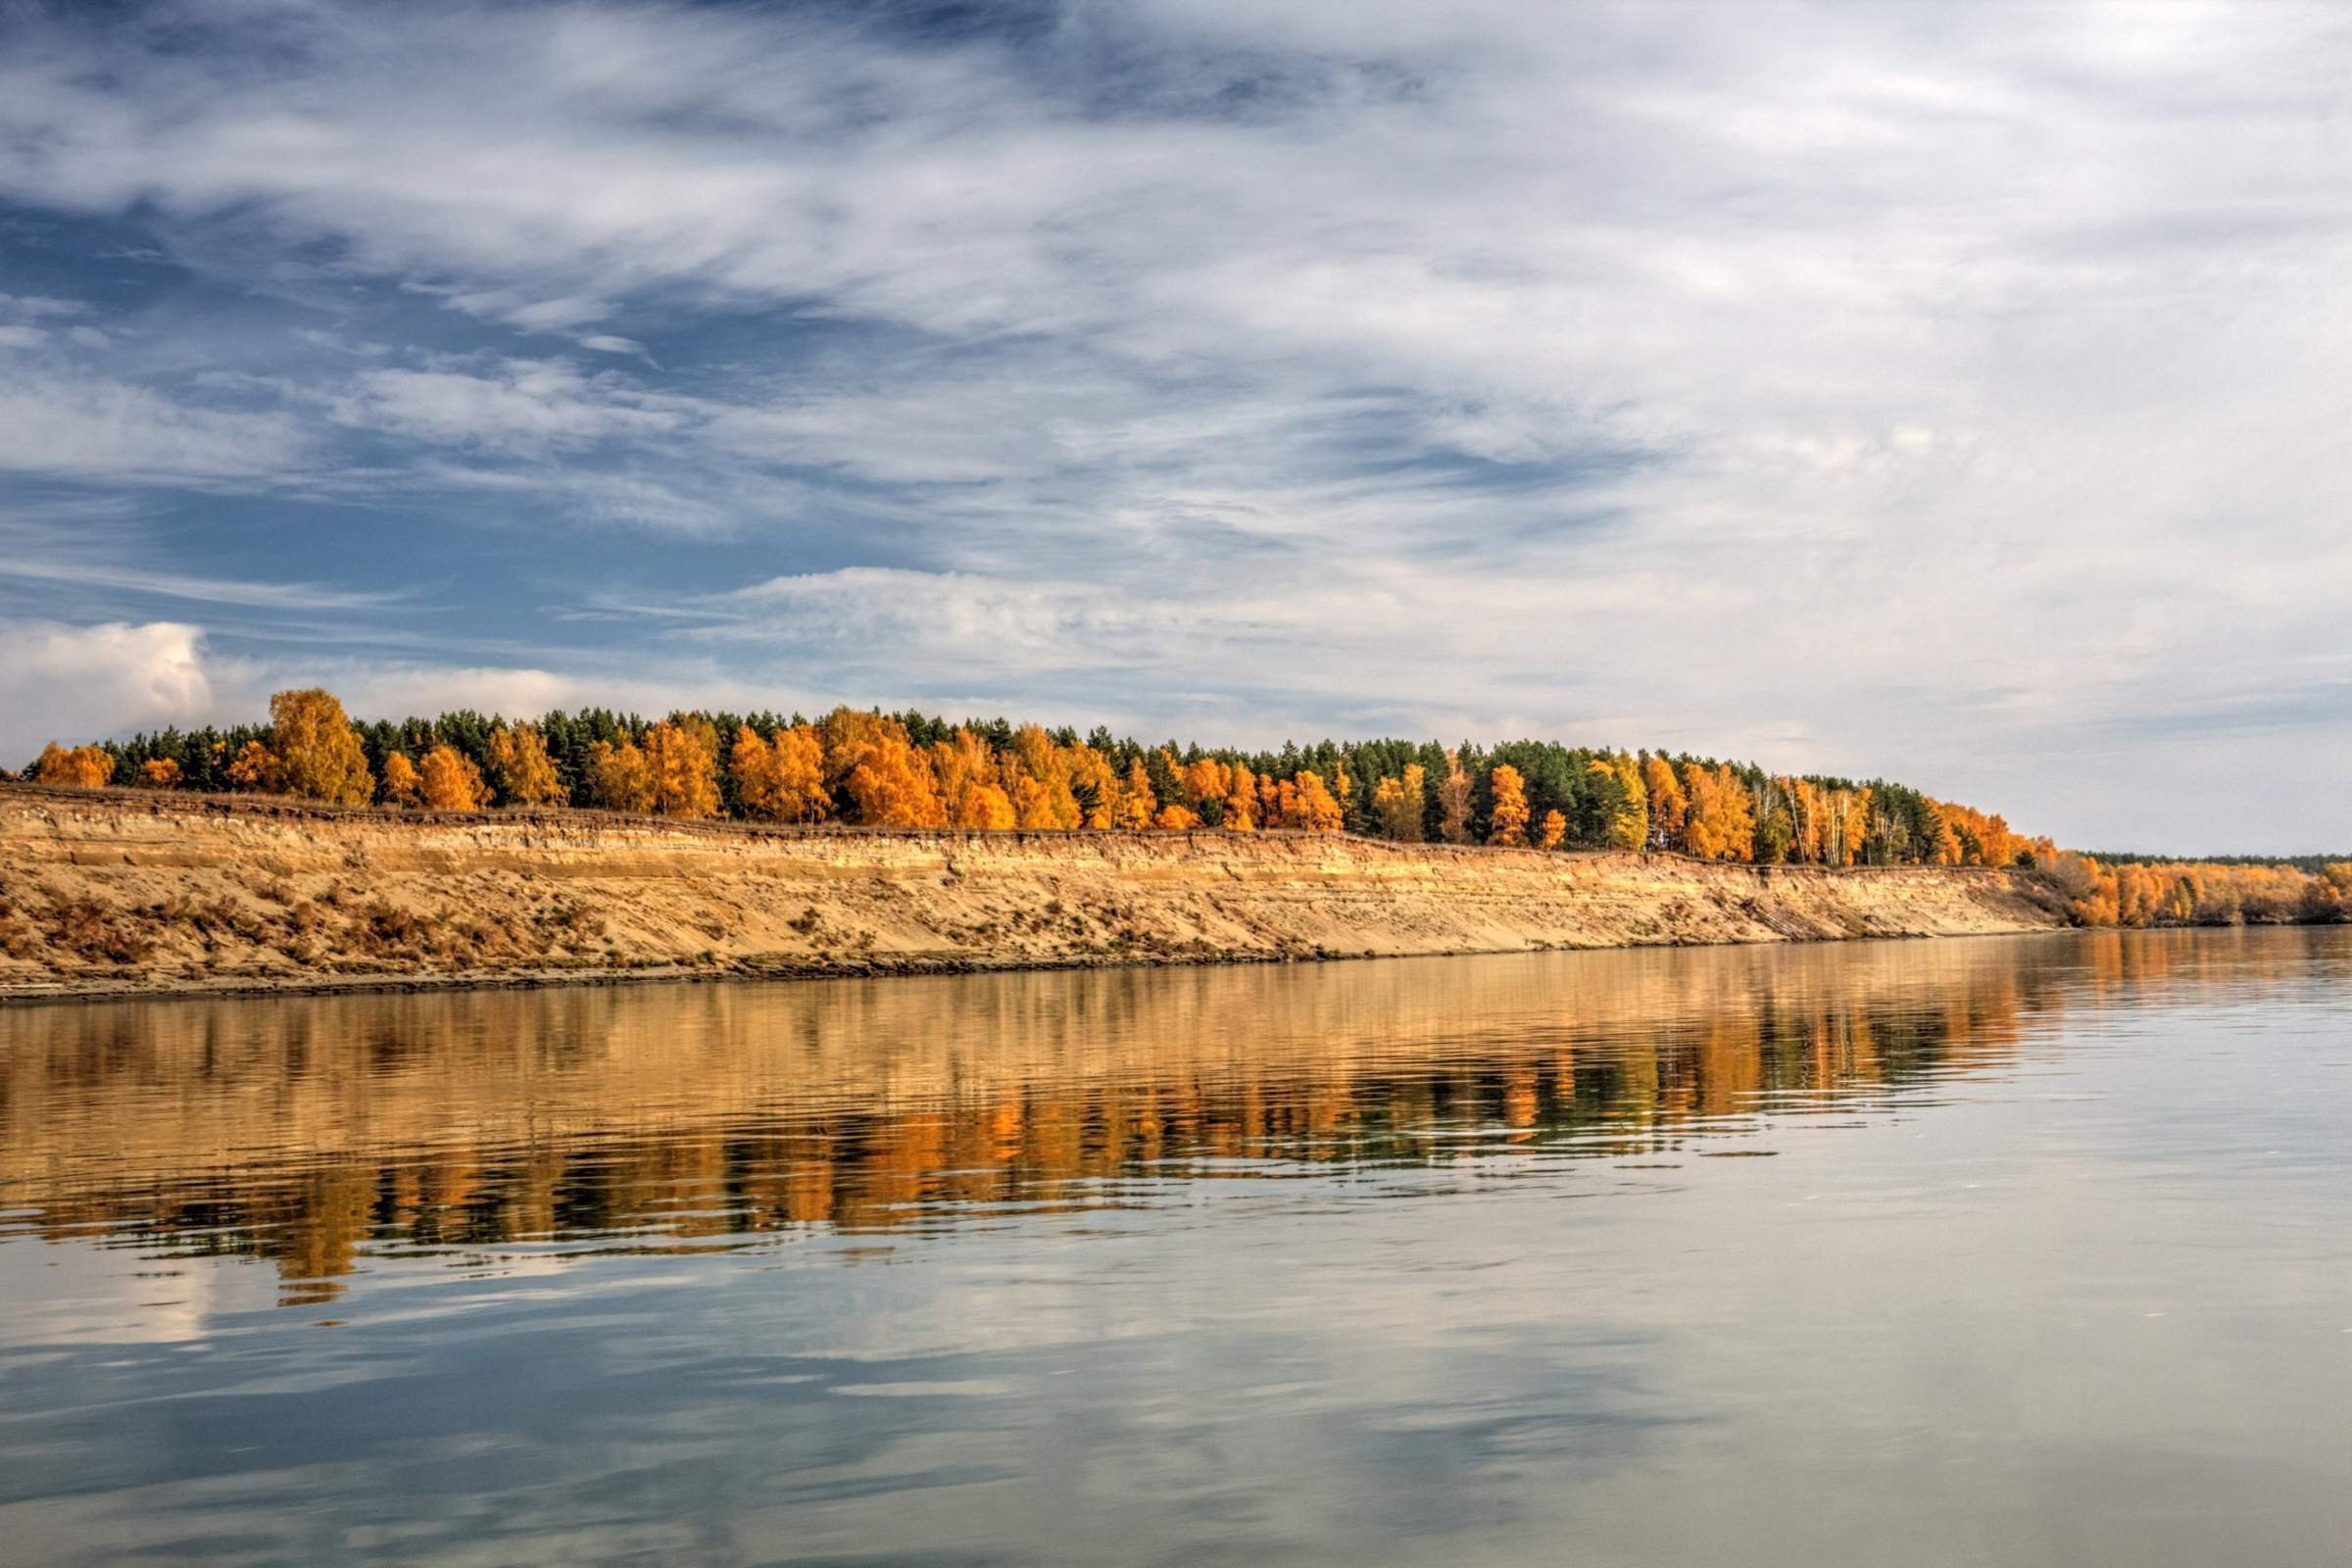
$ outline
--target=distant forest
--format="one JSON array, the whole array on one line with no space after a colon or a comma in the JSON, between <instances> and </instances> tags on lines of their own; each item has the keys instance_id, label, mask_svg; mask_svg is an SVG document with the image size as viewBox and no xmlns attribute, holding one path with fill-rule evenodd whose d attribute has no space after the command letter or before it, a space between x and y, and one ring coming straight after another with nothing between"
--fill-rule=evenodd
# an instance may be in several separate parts
<instances>
[{"instance_id":1,"label":"distant forest","mask_svg":"<svg viewBox=\"0 0 2352 1568\"><path fill-rule=\"evenodd\" d=\"M155 733L73 748L52 744L24 771L41 784L275 794L396 811L561 808L788 824L979 830L1350 833L1398 842L1662 853L1765 864L2034 867L2081 924L2129 926L2341 920L2352 907L2352 861L2320 857L2179 861L2140 856L2087 857L2013 831L2004 819L1891 781L1775 773L1753 764L1660 751L1575 747L1541 740L1450 745L1390 738L1247 751L1006 722L837 709L821 716L688 711L654 719L598 709L513 722L472 711L355 724L330 693L313 688L274 695L270 724Z\"/></svg>"},{"instance_id":2,"label":"distant forest","mask_svg":"<svg viewBox=\"0 0 2352 1568\"><path fill-rule=\"evenodd\" d=\"M292 794L343 804L461 810L548 806L807 824L984 829L1345 832L1407 842L1679 852L1704 858L1777 863L2029 865L2051 846L2020 837L2002 819L1888 780L1776 774L1754 764L1661 752L1571 747L1534 739L1488 746L1399 740L1325 741L1255 752L1006 722L837 709L817 719L773 713L680 712L659 719L596 709L515 723L467 710L395 721L352 722L332 695L315 690L278 694L270 724L155 732L70 750L53 744L24 772L41 782Z\"/></svg>"}]
</instances>

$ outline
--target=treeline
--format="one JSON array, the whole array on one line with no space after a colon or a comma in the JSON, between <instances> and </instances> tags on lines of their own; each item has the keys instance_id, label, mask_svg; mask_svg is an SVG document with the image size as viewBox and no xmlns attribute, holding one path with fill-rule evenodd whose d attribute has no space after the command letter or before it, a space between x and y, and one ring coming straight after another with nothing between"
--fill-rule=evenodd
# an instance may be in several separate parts
<instances>
[{"instance_id":1,"label":"treeline","mask_svg":"<svg viewBox=\"0 0 2352 1568\"><path fill-rule=\"evenodd\" d=\"M2045 867L2053 884L2069 899L2069 915L2080 925L2130 927L2329 922L2345 919L2352 911L2352 861L2265 860L2243 858L2186 862L2132 858L2119 863L2097 857L2062 852L2050 858Z\"/></svg>"},{"instance_id":2,"label":"treeline","mask_svg":"<svg viewBox=\"0 0 2352 1568\"><path fill-rule=\"evenodd\" d=\"M1491 748L1387 739L1248 752L1007 723L837 709L815 720L773 713L677 712L657 720L596 709L514 723L468 710L393 722L352 722L331 694L316 689L276 694L269 725L152 733L72 749L52 744L26 771L42 783L282 793L340 804L455 810L567 806L692 818L969 829L1348 832L1404 842L1679 852L1703 858L1775 863L2020 866L2053 856L2051 844L2015 834L2002 819L1888 781L1786 775L1714 759L1518 741Z\"/></svg>"},{"instance_id":3,"label":"treeline","mask_svg":"<svg viewBox=\"0 0 2352 1568\"><path fill-rule=\"evenodd\" d=\"M2286 868L2313 874L2323 873L2331 865L2352 862L2352 853L2281 856L2236 855L2203 857L2192 862L2184 862L2177 856L2132 852L2084 851L2083 855L2109 866L2133 865L2152 867L2176 867L2186 864L2209 867L2255 868Z\"/></svg>"},{"instance_id":4,"label":"treeline","mask_svg":"<svg viewBox=\"0 0 2352 1568\"><path fill-rule=\"evenodd\" d=\"M564 806L689 818L963 829L1348 832L1396 841L1582 850L1670 851L1703 858L1766 863L2031 866L2044 870L2078 924L2132 926L2336 921L2352 910L2352 861L2233 858L2191 862L2074 854L2014 832L2003 819L1888 781L1792 775L1690 755L1515 742L1490 748L1389 739L1243 752L1008 723L838 709L814 720L772 713L678 712L657 720L596 709L515 723L471 711L355 724L330 693L311 688L274 695L269 724L153 733L69 749L52 743L24 772L43 784L276 793L351 806L448 810Z\"/></svg>"}]
</instances>

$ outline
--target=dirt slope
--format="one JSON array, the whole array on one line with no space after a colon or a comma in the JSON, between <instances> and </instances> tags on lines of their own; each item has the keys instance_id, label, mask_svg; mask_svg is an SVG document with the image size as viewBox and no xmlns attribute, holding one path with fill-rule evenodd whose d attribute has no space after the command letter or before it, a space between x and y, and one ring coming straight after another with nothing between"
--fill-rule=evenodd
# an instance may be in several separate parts
<instances>
[{"instance_id":1,"label":"dirt slope","mask_svg":"<svg viewBox=\"0 0 2352 1568\"><path fill-rule=\"evenodd\" d=\"M836 974L1133 962L1205 961L2022 931L2060 923L2031 874L1913 868L1846 871L1709 865L1668 857L1552 855L1289 835L797 834L566 812L422 817L119 792L88 794L0 785L0 996L493 981L685 973Z\"/></svg>"}]
</instances>

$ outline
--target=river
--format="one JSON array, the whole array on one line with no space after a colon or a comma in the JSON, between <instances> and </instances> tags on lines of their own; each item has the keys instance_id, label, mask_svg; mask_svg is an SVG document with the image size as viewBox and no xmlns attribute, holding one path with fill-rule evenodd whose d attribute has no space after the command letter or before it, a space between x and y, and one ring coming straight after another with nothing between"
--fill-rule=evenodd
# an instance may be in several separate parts
<instances>
[{"instance_id":1,"label":"river","mask_svg":"<svg viewBox=\"0 0 2352 1568\"><path fill-rule=\"evenodd\" d=\"M2341 1561L2352 1524L2352 933L2341 928L2057 936L861 981L76 1004L0 1009L0 1557L9 1563L1425 1564L2185 1564Z\"/></svg>"}]
</instances>

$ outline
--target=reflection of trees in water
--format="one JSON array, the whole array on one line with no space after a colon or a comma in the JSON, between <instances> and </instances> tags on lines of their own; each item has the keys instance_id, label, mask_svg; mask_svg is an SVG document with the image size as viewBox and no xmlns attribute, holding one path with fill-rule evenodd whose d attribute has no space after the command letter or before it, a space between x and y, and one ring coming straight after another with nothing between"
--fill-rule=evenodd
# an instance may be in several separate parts
<instances>
[{"instance_id":1,"label":"reflection of trees in water","mask_svg":"<svg viewBox=\"0 0 2352 1568\"><path fill-rule=\"evenodd\" d=\"M347 998L67 1008L8 1014L0 1099L0 1203L36 1234L272 1258L301 1300L324 1299L366 1248L471 1248L534 1238L607 1238L636 1246L813 1226L876 1231L942 1222L981 1204L1052 1210L1139 1200L1139 1183L1264 1177L1354 1166L1408 1170L1476 1153L1638 1154L1741 1125L1760 1109L1853 1108L1951 1074L2010 1061L2035 1014L2187 986L2259 985L2304 967L2319 933L2258 932L1607 955L1265 969L1099 972L845 984Z\"/></svg>"}]
</instances>

